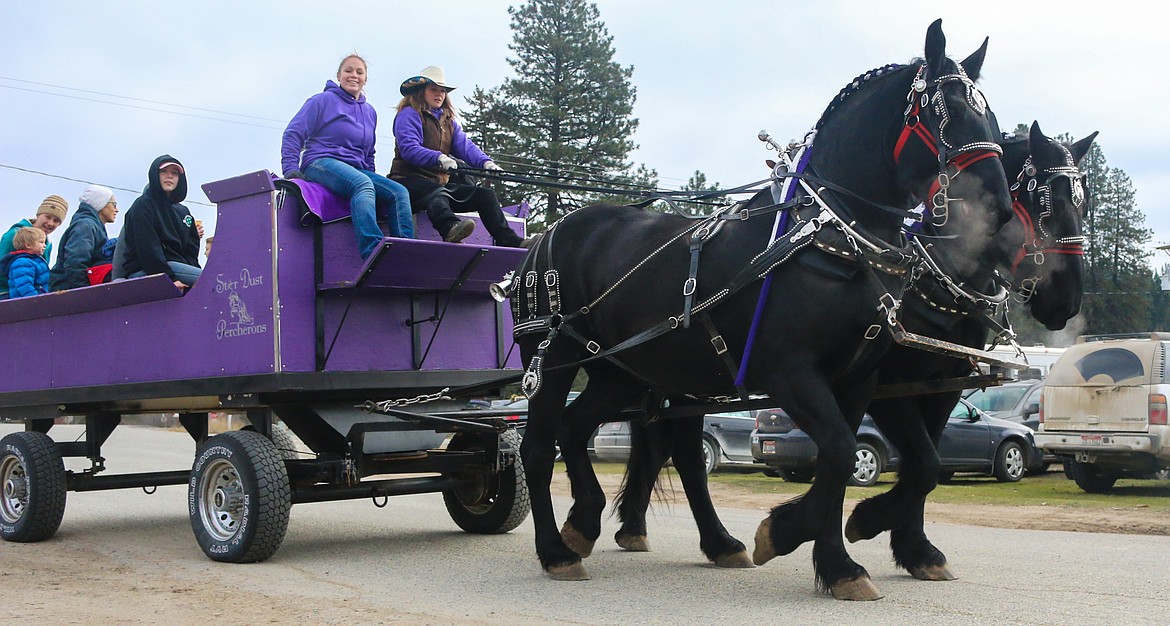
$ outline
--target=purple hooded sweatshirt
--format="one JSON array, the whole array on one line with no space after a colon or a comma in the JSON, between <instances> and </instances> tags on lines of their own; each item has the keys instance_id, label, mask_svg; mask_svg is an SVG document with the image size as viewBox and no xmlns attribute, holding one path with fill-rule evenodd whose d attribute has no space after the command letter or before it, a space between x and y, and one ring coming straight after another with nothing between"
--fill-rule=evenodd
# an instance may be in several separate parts
<instances>
[{"instance_id":1,"label":"purple hooded sweatshirt","mask_svg":"<svg viewBox=\"0 0 1170 626\"><path fill-rule=\"evenodd\" d=\"M417 111L409 106L399 111L394 119L393 128L398 155L407 162L418 167L432 168L437 166L440 152L422 146L423 134L422 121ZM452 120L452 156L462 160L474 167L482 167L490 158L473 142L466 135L458 121ZM429 113L438 119L442 111L434 110Z\"/></svg>"},{"instance_id":2,"label":"purple hooded sweatshirt","mask_svg":"<svg viewBox=\"0 0 1170 626\"><path fill-rule=\"evenodd\" d=\"M309 98L288 125L283 134L281 153L282 172L286 175L294 170L300 170L315 160L326 157L333 158L359 169L374 171L375 133L378 115L361 92L356 99L330 79L323 91Z\"/></svg>"}]
</instances>

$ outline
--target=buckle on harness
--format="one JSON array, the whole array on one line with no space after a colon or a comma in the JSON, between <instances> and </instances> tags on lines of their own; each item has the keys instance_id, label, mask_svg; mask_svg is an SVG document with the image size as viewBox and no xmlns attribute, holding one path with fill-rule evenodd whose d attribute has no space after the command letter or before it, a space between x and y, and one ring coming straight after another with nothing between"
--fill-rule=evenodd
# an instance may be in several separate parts
<instances>
[{"instance_id":1,"label":"buckle on harness","mask_svg":"<svg viewBox=\"0 0 1170 626\"><path fill-rule=\"evenodd\" d=\"M590 340L585 344L585 348L592 354L597 354L601 348L599 344L595 341Z\"/></svg>"},{"instance_id":2,"label":"buckle on harness","mask_svg":"<svg viewBox=\"0 0 1170 626\"><path fill-rule=\"evenodd\" d=\"M867 330L864 336L864 340L872 340L878 337L881 331L881 326L877 324L872 324Z\"/></svg>"},{"instance_id":3,"label":"buckle on harness","mask_svg":"<svg viewBox=\"0 0 1170 626\"><path fill-rule=\"evenodd\" d=\"M683 294L685 296L691 296L695 293L697 282L696 278L692 277L684 281Z\"/></svg>"},{"instance_id":4,"label":"buckle on harness","mask_svg":"<svg viewBox=\"0 0 1170 626\"><path fill-rule=\"evenodd\" d=\"M715 348L716 354L721 355L728 351L727 345L721 335L717 335L711 338L711 343Z\"/></svg>"}]
</instances>

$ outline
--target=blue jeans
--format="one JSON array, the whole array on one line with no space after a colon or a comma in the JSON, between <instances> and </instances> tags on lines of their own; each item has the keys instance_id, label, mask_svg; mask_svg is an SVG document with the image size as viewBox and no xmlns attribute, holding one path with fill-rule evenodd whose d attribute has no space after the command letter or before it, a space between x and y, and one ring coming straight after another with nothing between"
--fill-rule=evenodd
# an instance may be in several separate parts
<instances>
[{"instance_id":1,"label":"blue jeans","mask_svg":"<svg viewBox=\"0 0 1170 626\"><path fill-rule=\"evenodd\" d=\"M173 273L176 279L189 287L193 285L200 276L202 271L200 268L186 264L173 261L167 261L167 264ZM127 278L136 278L146 276L145 271L138 271L129 275Z\"/></svg>"},{"instance_id":2,"label":"blue jeans","mask_svg":"<svg viewBox=\"0 0 1170 626\"><path fill-rule=\"evenodd\" d=\"M409 195L402 185L370 171L358 169L333 158L320 158L303 168L305 179L322 185L335 194L350 199L351 214L360 254L363 260L373 253L384 237L377 221L379 215L389 218L390 237L414 238L414 229Z\"/></svg>"}]
</instances>

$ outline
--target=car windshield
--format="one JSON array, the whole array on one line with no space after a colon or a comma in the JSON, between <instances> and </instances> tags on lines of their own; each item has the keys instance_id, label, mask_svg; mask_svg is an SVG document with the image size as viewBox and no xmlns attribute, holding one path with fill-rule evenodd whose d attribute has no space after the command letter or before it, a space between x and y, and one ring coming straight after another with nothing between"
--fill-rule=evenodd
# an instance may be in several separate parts
<instances>
[{"instance_id":1,"label":"car windshield","mask_svg":"<svg viewBox=\"0 0 1170 626\"><path fill-rule=\"evenodd\" d=\"M977 390L964 398L976 407L984 411L1007 411L1013 409L1026 392L1027 387L993 387Z\"/></svg>"}]
</instances>

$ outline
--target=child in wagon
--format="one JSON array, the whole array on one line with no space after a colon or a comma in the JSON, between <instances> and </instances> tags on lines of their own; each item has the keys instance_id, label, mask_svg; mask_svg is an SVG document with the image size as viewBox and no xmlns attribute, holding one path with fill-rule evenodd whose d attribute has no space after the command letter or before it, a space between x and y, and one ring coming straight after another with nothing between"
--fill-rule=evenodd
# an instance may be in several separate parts
<instances>
[{"instance_id":1,"label":"child in wagon","mask_svg":"<svg viewBox=\"0 0 1170 626\"><path fill-rule=\"evenodd\" d=\"M8 279L10 299L47 293L49 281L49 269L47 261L43 258L47 237L43 230L33 227L23 227L16 232L13 241L14 251L0 258L0 273Z\"/></svg>"}]
</instances>

